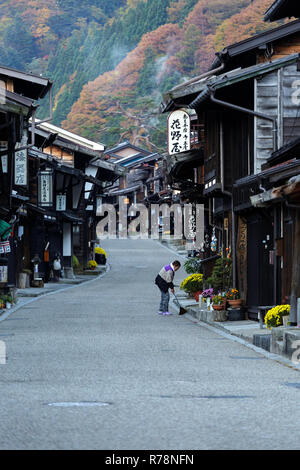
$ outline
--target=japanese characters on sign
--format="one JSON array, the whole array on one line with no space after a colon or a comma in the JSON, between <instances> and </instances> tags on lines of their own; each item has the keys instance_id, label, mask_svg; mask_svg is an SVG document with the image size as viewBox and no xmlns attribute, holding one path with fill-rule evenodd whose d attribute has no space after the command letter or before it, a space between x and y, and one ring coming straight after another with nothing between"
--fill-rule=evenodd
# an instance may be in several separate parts
<instances>
[{"instance_id":1,"label":"japanese characters on sign","mask_svg":"<svg viewBox=\"0 0 300 470\"><path fill-rule=\"evenodd\" d=\"M2 155L1 158L1 162L2 172L3 174L7 174L8 172L8 155ZM7 141L0 141L0 149L1 153L4 149L4 151L8 151L8 145Z\"/></svg>"},{"instance_id":2,"label":"japanese characters on sign","mask_svg":"<svg viewBox=\"0 0 300 470\"><path fill-rule=\"evenodd\" d=\"M58 194L56 197L56 210L59 211L65 211L66 209L66 195L64 194Z\"/></svg>"},{"instance_id":3,"label":"japanese characters on sign","mask_svg":"<svg viewBox=\"0 0 300 470\"><path fill-rule=\"evenodd\" d=\"M0 254L10 253L11 251L10 242L8 241L3 241L5 242L0 242Z\"/></svg>"},{"instance_id":4,"label":"japanese characters on sign","mask_svg":"<svg viewBox=\"0 0 300 470\"><path fill-rule=\"evenodd\" d=\"M168 151L169 155L171 155L183 152L190 150L190 132L191 134L190 125L190 117L186 111L182 110L177 110L169 114L168 121Z\"/></svg>"},{"instance_id":5,"label":"japanese characters on sign","mask_svg":"<svg viewBox=\"0 0 300 470\"><path fill-rule=\"evenodd\" d=\"M39 175L39 205L42 207L51 207L53 204L53 193L52 189L53 185L53 175L51 170L44 170L46 171L41 171Z\"/></svg>"},{"instance_id":6,"label":"japanese characters on sign","mask_svg":"<svg viewBox=\"0 0 300 470\"><path fill-rule=\"evenodd\" d=\"M27 140L24 136L21 142L16 144L15 160L14 158L15 163L14 174L14 184L20 186L27 186L27 149L19 150L18 152L18 148L21 148L25 146L27 142Z\"/></svg>"},{"instance_id":7,"label":"japanese characters on sign","mask_svg":"<svg viewBox=\"0 0 300 470\"><path fill-rule=\"evenodd\" d=\"M0 267L0 282L4 283L8 282L8 267L4 265L3 265L1 266Z\"/></svg>"}]
</instances>

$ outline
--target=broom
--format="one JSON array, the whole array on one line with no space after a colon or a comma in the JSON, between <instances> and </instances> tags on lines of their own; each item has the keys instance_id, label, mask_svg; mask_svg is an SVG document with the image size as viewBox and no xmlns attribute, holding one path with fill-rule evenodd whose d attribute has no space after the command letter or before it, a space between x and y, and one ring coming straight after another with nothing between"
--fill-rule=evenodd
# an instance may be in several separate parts
<instances>
[{"instance_id":1,"label":"broom","mask_svg":"<svg viewBox=\"0 0 300 470\"><path fill-rule=\"evenodd\" d=\"M183 315L183 314L187 313L187 310L182 307L179 302L175 293L173 294L175 299L175 300L172 301L179 307L179 315Z\"/></svg>"}]
</instances>

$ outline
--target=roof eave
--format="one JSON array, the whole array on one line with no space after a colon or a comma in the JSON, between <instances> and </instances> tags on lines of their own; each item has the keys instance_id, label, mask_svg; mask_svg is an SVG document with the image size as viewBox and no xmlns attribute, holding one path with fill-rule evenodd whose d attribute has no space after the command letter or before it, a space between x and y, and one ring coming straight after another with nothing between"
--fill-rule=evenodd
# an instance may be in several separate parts
<instances>
[{"instance_id":1,"label":"roof eave","mask_svg":"<svg viewBox=\"0 0 300 470\"><path fill-rule=\"evenodd\" d=\"M299 7L298 8L298 12L295 10L297 10L295 6L289 6L289 2L285 0L275 0L274 2L266 12L264 15L264 21L267 22L271 22L280 20L286 18L290 18L294 16L296 17L300 14Z\"/></svg>"}]
</instances>

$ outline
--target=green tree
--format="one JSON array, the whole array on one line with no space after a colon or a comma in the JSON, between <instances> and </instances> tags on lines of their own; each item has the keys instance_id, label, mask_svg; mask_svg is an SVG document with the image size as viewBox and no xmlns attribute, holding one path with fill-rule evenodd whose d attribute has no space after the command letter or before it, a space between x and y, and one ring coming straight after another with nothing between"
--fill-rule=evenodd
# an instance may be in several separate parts
<instances>
[{"instance_id":1,"label":"green tree","mask_svg":"<svg viewBox=\"0 0 300 470\"><path fill-rule=\"evenodd\" d=\"M211 277L207 279L207 283L213 287L215 291L220 291L228 290L232 285L232 260L228 258L219 258L216 262L214 267L212 273Z\"/></svg>"}]
</instances>

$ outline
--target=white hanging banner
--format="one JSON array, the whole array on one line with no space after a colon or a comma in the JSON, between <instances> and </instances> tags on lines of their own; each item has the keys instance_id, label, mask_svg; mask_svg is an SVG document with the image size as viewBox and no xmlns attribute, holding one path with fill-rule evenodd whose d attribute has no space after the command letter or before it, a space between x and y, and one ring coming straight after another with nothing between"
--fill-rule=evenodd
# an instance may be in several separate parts
<instances>
[{"instance_id":1,"label":"white hanging banner","mask_svg":"<svg viewBox=\"0 0 300 470\"><path fill-rule=\"evenodd\" d=\"M190 118L189 114L183 110L177 110L169 114L168 121L168 151L169 155L171 155L187 151L189 151L191 147L190 138L191 133Z\"/></svg>"},{"instance_id":2,"label":"white hanging banner","mask_svg":"<svg viewBox=\"0 0 300 470\"><path fill-rule=\"evenodd\" d=\"M56 196L56 210L59 211L65 211L66 209L66 195L61 195L61 194Z\"/></svg>"},{"instance_id":3,"label":"white hanging banner","mask_svg":"<svg viewBox=\"0 0 300 470\"><path fill-rule=\"evenodd\" d=\"M39 206L44 207L51 207L53 204L53 175L51 170L40 171L38 178L39 184Z\"/></svg>"},{"instance_id":4,"label":"white hanging banner","mask_svg":"<svg viewBox=\"0 0 300 470\"><path fill-rule=\"evenodd\" d=\"M6 155L5 155L1 156L1 158L2 170L3 174L7 174L8 172L8 156Z\"/></svg>"},{"instance_id":5,"label":"white hanging banner","mask_svg":"<svg viewBox=\"0 0 300 470\"><path fill-rule=\"evenodd\" d=\"M14 161L15 164L14 169L14 185L21 186L27 186L27 149L25 149L18 151L18 148L24 147L27 143L27 138L25 135L22 139L21 143L17 143L16 146L15 156Z\"/></svg>"},{"instance_id":6,"label":"white hanging banner","mask_svg":"<svg viewBox=\"0 0 300 470\"><path fill-rule=\"evenodd\" d=\"M0 282L6 283L7 281L8 283L8 267L4 265L0 266Z\"/></svg>"},{"instance_id":7,"label":"white hanging banner","mask_svg":"<svg viewBox=\"0 0 300 470\"><path fill-rule=\"evenodd\" d=\"M8 172L8 155L2 155L1 158L2 173L5 174L9 173ZM1 152L4 150L8 150L8 145L7 141L0 141L0 148Z\"/></svg>"}]
</instances>

